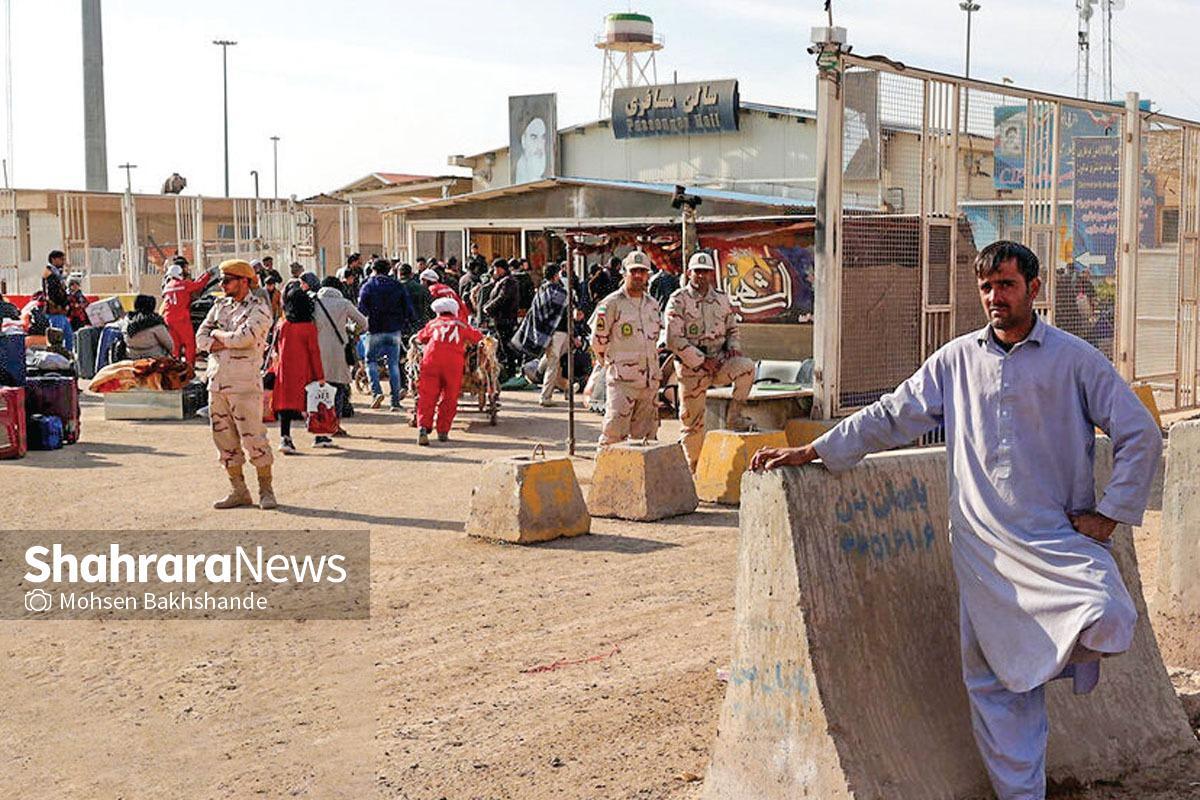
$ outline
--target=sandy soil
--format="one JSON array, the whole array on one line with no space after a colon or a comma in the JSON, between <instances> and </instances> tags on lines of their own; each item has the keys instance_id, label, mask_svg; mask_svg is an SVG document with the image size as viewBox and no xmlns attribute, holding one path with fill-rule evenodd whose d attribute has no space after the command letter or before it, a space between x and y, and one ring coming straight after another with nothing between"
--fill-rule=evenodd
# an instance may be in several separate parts
<instances>
[{"instance_id":1,"label":"sandy soil","mask_svg":"<svg viewBox=\"0 0 1200 800\"><path fill-rule=\"evenodd\" d=\"M310 438L301 434L303 456L280 459L276 484L282 507L276 514L249 509L216 513L207 505L224 490L205 424L106 422L95 399L86 403L81 444L0 465L5 527L180 529L191 528L371 528L373 553L372 619L368 622L124 622L2 623L0 630L4 682L0 687L0 796L29 798L286 797L499 798L697 798L724 688L714 676L729 656L737 512L713 508L664 524L647 525L595 520L592 535L528 549L478 542L461 533L475 465L488 458L527 452L538 441L562 450L566 411L537 409L530 395L508 395L499 426L490 428L475 414L462 414L452 445L423 449L400 417L384 412L364 412L347 423L355 437L333 452L307 449ZM1157 800L1200 796L1200 765L1184 761L1149 775L1067 796L1074 800ZM578 473L586 484L598 417L580 416ZM1147 587L1157 532L1150 524L1138 537Z\"/></svg>"}]
</instances>

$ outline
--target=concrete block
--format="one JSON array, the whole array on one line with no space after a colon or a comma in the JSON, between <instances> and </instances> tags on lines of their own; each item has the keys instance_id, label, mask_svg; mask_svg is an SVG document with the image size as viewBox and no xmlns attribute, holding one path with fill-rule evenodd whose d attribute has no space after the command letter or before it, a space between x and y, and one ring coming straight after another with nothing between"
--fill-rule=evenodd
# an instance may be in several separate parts
<instances>
[{"instance_id":1,"label":"concrete block","mask_svg":"<svg viewBox=\"0 0 1200 800\"><path fill-rule=\"evenodd\" d=\"M708 800L818 798L822 800L947 800L993 796L971 733L968 703L961 676L957 592L948 537L948 494L944 448L877 454L850 471L834 474L817 464L746 476L744 480L730 675L702 797ZM1100 686L1089 696L1073 696L1069 681L1055 681L1046 689L1051 729L1047 760L1049 780L1087 783L1150 767L1198 747L1164 669L1145 609L1130 529L1121 525L1114 537L1114 555L1140 615L1131 651L1105 661ZM1102 453L1097 457L1097 485L1108 481ZM847 500L868 497L864 514Z\"/></svg>"},{"instance_id":2,"label":"concrete block","mask_svg":"<svg viewBox=\"0 0 1200 800\"><path fill-rule=\"evenodd\" d=\"M113 392L104 394L104 411L106 420L181 420L185 418L183 393L179 390L154 391L134 389L121 392Z\"/></svg>"},{"instance_id":3,"label":"concrete block","mask_svg":"<svg viewBox=\"0 0 1200 800\"><path fill-rule=\"evenodd\" d=\"M698 507L698 497L682 446L678 443L624 442L602 449L597 456L588 498L588 509L593 517L612 517L640 521L651 521L691 513Z\"/></svg>"},{"instance_id":4,"label":"concrete block","mask_svg":"<svg viewBox=\"0 0 1200 800\"><path fill-rule=\"evenodd\" d=\"M1164 481L1159 551L1157 595L1155 607L1157 627L1165 661L1172 666L1200 670L1200 483L1196 480L1200 471L1200 420L1175 423L1169 430Z\"/></svg>"},{"instance_id":5,"label":"concrete block","mask_svg":"<svg viewBox=\"0 0 1200 800\"><path fill-rule=\"evenodd\" d=\"M472 491L466 528L469 535L524 544L548 541L561 537L576 536L590 532L590 518L571 461L566 458L539 457L536 453L532 456L522 456L497 459L485 464L480 472L479 481Z\"/></svg>"},{"instance_id":6,"label":"concrete block","mask_svg":"<svg viewBox=\"0 0 1200 800\"><path fill-rule=\"evenodd\" d=\"M784 431L789 447L798 447L811 443L837 424L837 420L816 420L805 418L796 418L788 420L784 426Z\"/></svg>"},{"instance_id":7,"label":"concrete block","mask_svg":"<svg viewBox=\"0 0 1200 800\"><path fill-rule=\"evenodd\" d=\"M696 493L701 500L729 505L740 504L742 476L748 468L750 459L757 450L764 447L785 447L789 444L783 430L745 432L724 430L710 430L706 434L695 474Z\"/></svg>"}]
</instances>

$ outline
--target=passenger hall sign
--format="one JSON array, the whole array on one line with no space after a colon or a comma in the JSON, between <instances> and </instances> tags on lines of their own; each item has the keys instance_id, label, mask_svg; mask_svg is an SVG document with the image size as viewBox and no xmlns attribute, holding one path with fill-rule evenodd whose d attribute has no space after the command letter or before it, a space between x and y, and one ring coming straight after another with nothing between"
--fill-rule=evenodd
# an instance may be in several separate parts
<instances>
[{"instance_id":1,"label":"passenger hall sign","mask_svg":"<svg viewBox=\"0 0 1200 800\"><path fill-rule=\"evenodd\" d=\"M727 132L738 130L738 80L720 80L691 83L680 83L643 87L616 89L613 96L612 127L616 139Z\"/></svg>"}]
</instances>

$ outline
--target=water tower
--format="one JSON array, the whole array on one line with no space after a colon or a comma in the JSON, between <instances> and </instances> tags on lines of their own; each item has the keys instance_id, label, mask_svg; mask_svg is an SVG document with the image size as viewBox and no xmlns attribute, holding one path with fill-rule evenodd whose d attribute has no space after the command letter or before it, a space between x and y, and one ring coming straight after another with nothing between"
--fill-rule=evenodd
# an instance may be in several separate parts
<instances>
[{"instance_id":1,"label":"water tower","mask_svg":"<svg viewBox=\"0 0 1200 800\"><path fill-rule=\"evenodd\" d=\"M596 37L596 47L604 52L604 59L599 114L602 119L611 113L612 97L615 89L657 83L655 53L663 48L663 39L655 34L651 16L635 13L614 13L606 16L604 33Z\"/></svg>"}]
</instances>

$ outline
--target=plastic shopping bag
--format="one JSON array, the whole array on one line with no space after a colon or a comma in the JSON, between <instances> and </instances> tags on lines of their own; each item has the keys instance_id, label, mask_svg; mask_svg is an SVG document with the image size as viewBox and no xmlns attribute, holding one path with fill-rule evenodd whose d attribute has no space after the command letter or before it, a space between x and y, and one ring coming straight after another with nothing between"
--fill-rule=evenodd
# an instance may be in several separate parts
<instances>
[{"instance_id":1,"label":"plastic shopping bag","mask_svg":"<svg viewBox=\"0 0 1200 800\"><path fill-rule=\"evenodd\" d=\"M306 428L308 432L317 435L333 435L338 429L338 419L336 411L336 388L332 385L313 382L306 386Z\"/></svg>"}]
</instances>

